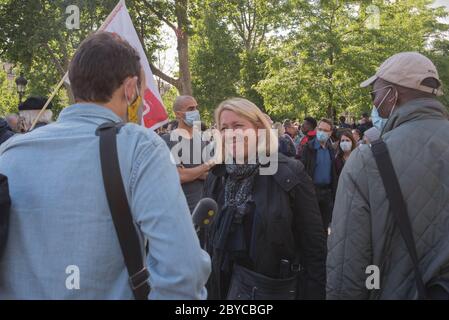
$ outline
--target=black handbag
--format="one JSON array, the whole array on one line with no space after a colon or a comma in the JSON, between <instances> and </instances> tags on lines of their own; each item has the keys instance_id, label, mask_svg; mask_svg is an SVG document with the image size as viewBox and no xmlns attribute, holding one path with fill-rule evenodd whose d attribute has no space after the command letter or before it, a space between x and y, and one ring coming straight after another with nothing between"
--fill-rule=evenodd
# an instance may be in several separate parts
<instances>
[{"instance_id":1,"label":"black handbag","mask_svg":"<svg viewBox=\"0 0 449 320\"><path fill-rule=\"evenodd\" d=\"M274 279L248 269L238 264L234 264L229 290L227 296L227 300L295 300L297 296L298 272L293 277L284 279Z\"/></svg>"},{"instance_id":2,"label":"black handbag","mask_svg":"<svg viewBox=\"0 0 449 320\"><path fill-rule=\"evenodd\" d=\"M418 299L443 300L449 300L449 280L438 278L430 282L425 286L419 266L418 257L410 220L407 211L406 206L394 168L386 145L384 141L381 139L371 144L371 149L381 176L395 221L405 242L413 264L418 295Z\"/></svg>"},{"instance_id":3,"label":"black handbag","mask_svg":"<svg viewBox=\"0 0 449 320\"><path fill-rule=\"evenodd\" d=\"M9 220L11 201L10 197L9 192L8 180L6 176L0 174L0 259L4 252L8 235L8 230Z\"/></svg>"}]
</instances>

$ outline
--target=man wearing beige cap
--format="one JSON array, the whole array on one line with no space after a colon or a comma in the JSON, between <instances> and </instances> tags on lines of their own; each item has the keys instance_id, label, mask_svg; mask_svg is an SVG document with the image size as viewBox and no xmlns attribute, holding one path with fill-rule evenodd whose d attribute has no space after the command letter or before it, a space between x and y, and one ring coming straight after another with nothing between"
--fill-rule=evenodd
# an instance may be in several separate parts
<instances>
[{"instance_id":1,"label":"man wearing beige cap","mask_svg":"<svg viewBox=\"0 0 449 320\"><path fill-rule=\"evenodd\" d=\"M405 212L411 222L411 234L416 247L418 266L427 296L448 297L442 286L449 284L441 279L449 276L449 125L447 109L436 99L442 92L438 73L433 63L423 55L413 52L405 52L393 56L383 63L375 75L363 83L362 87L372 87L373 110L372 115L373 124L382 132L382 138L387 146L405 204ZM390 203L400 193L387 193L370 145L362 145L353 152L342 173L339 183L333 215L332 231L328 244L329 250L327 264L328 283L327 292L328 299L417 299L418 287L410 254L395 219L398 210L392 211Z\"/></svg>"}]
</instances>

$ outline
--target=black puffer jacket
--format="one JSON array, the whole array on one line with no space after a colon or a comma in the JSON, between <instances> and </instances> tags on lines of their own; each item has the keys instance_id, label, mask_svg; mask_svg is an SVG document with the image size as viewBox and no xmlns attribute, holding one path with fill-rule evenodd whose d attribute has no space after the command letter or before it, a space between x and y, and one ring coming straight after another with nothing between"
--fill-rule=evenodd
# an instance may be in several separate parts
<instances>
[{"instance_id":1,"label":"black puffer jacket","mask_svg":"<svg viewBox=\"0 0 449 320\"><path fill-rule=\"evenodd\" d=\"M250 269L256 272L272 278L279 277L279 266L282 259L299 262L303 271L300 275L299 288L297 298L308 299L324 299L326 278L325 271L325 264L327 251L325 235L323 231L322 221L312 182L299 161L279 154L278 170L273 176L261 175L256 176L255 185L253 193L254 205L254 222L250 231L252 240L250 246L252 252L247 255L252 257ZM222 220L224 201L224 184L226 180L226 170L224 166L217 166L209 175L205 185L205 197L210 197L217 201L219 208L218 214L210 228L206 246L212 259L212 272L208 287L209 299L225 299L230 279L225 279L217 262L217 251L214 245L214 232Z\"/></svg>"}]
</instances>

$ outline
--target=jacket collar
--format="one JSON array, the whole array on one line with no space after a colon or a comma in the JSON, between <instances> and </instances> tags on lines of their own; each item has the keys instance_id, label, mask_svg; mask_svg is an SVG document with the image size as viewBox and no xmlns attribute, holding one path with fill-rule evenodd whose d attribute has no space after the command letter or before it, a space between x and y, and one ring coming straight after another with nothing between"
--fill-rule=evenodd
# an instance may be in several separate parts
<instances>
[{"instance_id":1,"label":"jacket collar","mask_svg":"<svg viewBox=\"0 0 449 320\"><path fill-rule=\"evenodd\" d=\"M99 125L108 122L117 122L115 123L123 122L123 120L111 110L105 107L96 104L90 103L82 103L78 104L72 105L62 111L58 119L58 122L73 121L73 120L94 122Z\"/></svg>"},{"instance_id":2,"label":"jacket collar","mask_svg":"<svg viewBox=\"0 0 449 320\"><path fill-rule=\"evenodd\" d=\"M433 119L449 119L449 114L445 107L437 100L429 98L424 98L422 99L416 99L409 102L399 107L392 115L387 122L382 134L384 134L394 129L407 122L420 120Z\"/></svg>"}]
</instances>

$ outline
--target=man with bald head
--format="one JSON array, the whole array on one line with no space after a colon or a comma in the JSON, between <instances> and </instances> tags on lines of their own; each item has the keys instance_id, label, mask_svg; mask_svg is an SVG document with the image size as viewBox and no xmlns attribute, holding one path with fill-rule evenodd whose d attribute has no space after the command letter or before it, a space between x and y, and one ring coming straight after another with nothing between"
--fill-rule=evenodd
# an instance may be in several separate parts
<instances>
[{"instance_id":1,"label":"man with bald head","mask_svg":"<svg viewBox=\"0 0 449 320\"><path fill-rule=\"evenodd\" d=\"M179 96L174 103L173 108L179 127L170 134L166 134L161 137L167 144L178 165L178 170L182 187L187 200L190 211L192 212L197 204L201 199L203 195L203 184L212 165L203 161L202 156L203 150L208 144L201 140L200 129L194 130L195 125L201 126L201 119L197 101L191 96ZM182 153L188 152L188 155Z\"/></svg>"},{"instance_id":2,"label":"man with bald head","mask_svg":"<svg viewBox=\"0 0 449 320\"><path fill-rule=\"evenodd\" d=\"M10 114L6 116L5 119L8 124L10 128L13 132L18 133L19 131L19 116L16 114Z\"/></svg>"},{"instance_id":3,"label":"man with bald head","mask_svg":"<svg viewBox=\"0 0 449 320\"><path fill-rule=\"evenodd\" d=\"M442 86L437 69L430 59L416 52L403 52L391 57L382 64L375 75L363 83L361 87L370 87L373 106L371 117L373 124L379 131L388 151L401 190L393 193L387 192L371 148L380 142L370 141L372 145L364 144L354 150L345 165L339 181L328 247L327 271L328 277L328 299L415 299L419 298L417 279L422 278L429 298L449 299L449 274L449 144L449 115L447 109L436 97L442 95ZM402 192L405 214L410 221L411 237L416 247L417 268L413 265L409 250L399 229L406 223L397 224L393 216L403 210L393 210L391 200L400 196ZM375 268L377 284L371 287L369 278ZM418 268L423 277L416 277L414 272Z\"/></svg>"}]
</instances>

